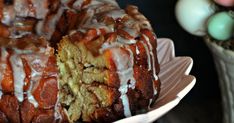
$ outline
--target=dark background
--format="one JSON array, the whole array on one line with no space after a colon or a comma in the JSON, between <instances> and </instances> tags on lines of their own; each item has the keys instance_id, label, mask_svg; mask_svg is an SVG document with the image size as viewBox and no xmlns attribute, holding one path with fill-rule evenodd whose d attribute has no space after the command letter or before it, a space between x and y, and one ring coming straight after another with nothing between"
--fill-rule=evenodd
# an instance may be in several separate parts
<instances>
[{"instance_id":1,"label":"dark background","mask_svg":"<svg viewBox=\"0 0 234 123\"><path fill-rule=\"evenodd\" d=\"M194 64L192 69L191 74L195 76L197 80L195 86L183 100L171 111L166 115L161 118L158 122L167 123L175 123L179 122L202 123L221 123L222 114L220 93L218 80L211 53L205 44L202 38L191 35L184 31L179 25L176 20L174 11L177 0L117 0L122 8L129 4L132 4L138 6L140 11L149 19L153 27L158 38L163 37L169 38L173 40L175 45L175 52L177 56L190 56L194 60Z\"/></svg>"}]
</instances>

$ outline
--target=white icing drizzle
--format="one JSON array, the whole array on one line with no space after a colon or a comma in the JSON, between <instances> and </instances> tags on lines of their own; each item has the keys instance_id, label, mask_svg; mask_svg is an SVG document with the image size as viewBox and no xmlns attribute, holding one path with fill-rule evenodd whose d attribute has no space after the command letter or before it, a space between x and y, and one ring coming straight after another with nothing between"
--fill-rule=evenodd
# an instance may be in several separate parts
<instances>
[{"instance_id":1,"label":"white icing drizzle","mask_svg":"<svg viewBox=\"0 0 234 123\"><path fill-rule=\"evenodd\" d=\"M33 104L35 106L33 107L38 107L39 104L38 103L35 99L31 92L32 92L33 86L34 84L40 80L42 73L43 72L38 72L34 69L33 68L30 64L31 71L31 75L30 86L28 90L27 91L27 95L29 102Z\"/></svg>"},{"instance_id":2,"label":"white icing drizzle","mask_svg":"<svg viewBox=\"0 0 234 123\"><path fill-rule=\"evenodd\" d=\"M8 53L5 48L1 47L1 55L0 64L1 62L0 67L0 100L3 94L2 89L1 82L3 78L3 74L6 68L6 62L5 64L8 54Z\"/></svg>"},{"instance_id":3,"label":"white icing drizzle","mask_svg":"<svg viewBox=\"0 0 234 123\"><path fill-rule=\"evenodd\" d=\"M36 13L36 17L37 19L41 19L45 18L49 10L48 9L48 4L47 6L48 2L47 4L48 0L31 0L34 8L35 8Z\"/></svg>"},{"instance_id":4,"label":"white icing drizzle","mask_svg":"<svg viewBox=\"0 0 234 123\"><path fill-rule=\"evenodd\" d=\"M104 5L105 2L103 1L95 0L91 0L91 1L88 5L82 6L82 5L84 2L84 0L75 0L77 1L73 4L73 8L74 8L79 11L83 9L87 9L86 8L94 10L99 8L100 6Z\"/></svg>"},{"instance_id":5,"label":"white icing drizzle","mask_svg":"<svg viewBox=\"0 0 234 123\"><path fill-rule=\"evenodd\" d=\"M24 35L31 34L31 32L19 31L14 30L14 27L10 36L10 38L20 38L24 36Z\"/></svg>"},{"instance_id":6,"label":"white icing drizzle","mask_svg":"<svg viewBox=\"0 0 234 123\"><path fill-rule=\"evenodd\" d=\"M61 122L62 118L62 116L59 110L59 95L57 95L57 99L54 109L55 110L54 115L55 121L59 120L59 123ZM59 85L59 84L58 83L58 85Z\"/></svg>"},{"instance_id":7,"label":"white icing drizzle","mask_svg":"<svg viewBox=\"0 0 234 123\"><path fill-rule=\"evenodd\" d=\"M137 41L134 39L127 39L120 36L117 36L117 40L119 43L128 44L135 44Z\"/></svg>"},{"instance_id":8,"label":"white icing drizzle","mask_svg":"<svg viewBox=\"0 0 234 123\"><path fill-rule=\"evenodd\" d=\"M111 17L115 20L119 18L123 18L126 14L124 10L118 9L117 10L113 10L107 13L106 16Z\"/></svg>"},{"instance_id":9,"label":"white icing drizzle","mask_svg":"<svg viewBox=\"0 0 234 123\"><path fill-rule=\"evenodd\" d=\"M32 90L35 85L38 84L41 78L43 73L43 69L36 69L32 66L39 65L40 65L40 68L42 68L46 67L46 64L48 60L48 57L43 55L41 56L38 55L41 55L39 54L35 54L37 55L32 54L28 54L29 56L28 56L25 57L29 63L31 70L31 79L29 89L27 91L27 95L29 102L33 104L35 106L33 107L38 107L38 102L37 102L32 94ZM41 58L37 58L38 56L40 57ZM30 56L31 55L33 55L35 56ZM37 57L35 58L33 57Z\"/></svg>"},{"instance_id":10,"label":"white icing drizzle","mask_svg":"<svg viewBox=\"0 0 234 123\"><path fill-rule=\"evenodd\" d=\"M149 46L150 50L150 54L152 58L153 72L153 73L155 80L158 80L157 73L156 75L155 61L154 55L152 51L153 49L149 39L146 35L143 34L143 38L144 37L146 41L148 46Z\"/></svg>"},{"instance_id":11,"label":"white icing drizzle","mask_svg":"<svg viewBox=\"0 0 234 123\"><path fill-rule=\"evenodd\" d=\"M126 94L122 94L120 97L122 101L124 108L124 113L125 117L129 117L132 116L130 109L129 102L128 98Z\"/></svg>"},{"instance_id":12,"label":"white icing drizzle","mask_svg":"<svg viewBox=\"0 0 234 123\"><path fill-rule=\"evenodd\" d=\"M32 83L30 83L30 86L28 92L27 90L27 95L29 102L33 104L35 108L37 108L39 104L38 103L35 99L31 92L32 90L32 86L33 88Z\"/></svg>"},{"instance_id":13,"label":"white icing drizzle","mask_svg":"<svg viewBox=\"0 0 234 123\"><path fill-rule=\"evenodd\" d=\"M0 90L0 100L3 94L2 90L1 92Z\"/></svg>"},{"instance_id":14,"label":"white icing drizzle","mask_svg":"<svg viewBox=\"0 0 234 123\"><path fill-rule=\"evenodd\" d=\"M10 57L10 64L12 67L13 74L14 88L14 93L19 102L22 102L24 99L24 89L23 91L24 85L24 80L26 76L26 75L23 64L22 58L25 58L28 62L31 69L31 77L29 89L26 92L28 101L33 104L36 109L39 105L32 94L32 90L36 83L37 85L39 81L40 80L43 73L43 68L46 67L46 63L48 62L48 56L44 56L45 48L40 48L40 49L37 54L35 54L30 50L21 50L16 48L12 48L14 52L13 53ZM1 61L3 61L2 59L7 56L7 53L4 48L1 48L2 54L4 55L1 55ZM33 66L36 66L40 68L36 70Z\"/></svg>"},{"instance_id":15,"label":"white icing drizzle","mask_svg":"<svg viewBox=\"0 0 234 123\"><path fill-rule=\"evenodd\" d=\"M128 34L134 38L138 36L138 34L136 30L137 29L133 29L126 27L122 29L124 30L124 31L128 33Z\"/></svg>"},{"instance_id":16,"label":"white icing drizzle","mask_svg":"<svg viewBox=\"0 0 234 123\"><path fill-rule=\"evenodd\" d=\"M136 46L136 54L139 55L140 53L138 46Z\"/></svg>"},{"instance_id":17,"label":"white icing drizzle","mask_svg":"<svg viewBox=\"0 0 234 123\"><path fill-rule=\"evenodd\" d=\"M116 0L95 0L98 1L104 3L110 4L115 6L118 7L119 7L118 2L117 4ZM94 0L93 0L93 1L94 1Z\"/></svg>"},{"instance_id":18,"label":"white icing drizzle","mask_svg":"<svg viewBox=\"0 0 234 123\"><path fill-rule=\"evenodd\" d=\"M107 42L103 43L100 49L99 48L99 53L103 53L104 50L116 47L122 47L126 46L130 44L135 44L137 41L133 39L129 40L124 38L120 36L117 36L117 40L113 42Z\"/></svg>"},{"instance_id":19,"label":"white icing drizzle","mask_svg":"<svg viewBox=\"0 0 234 123\"><path fill-rule=\"evenodd\" d=\"M124 45L120 43L116 41L117 42L111 42L113 43L107 42L103 43L100 49L99 48L99 53L103 53L103 51L105 51L107 49L118 47L120 46L121 47Z\"/></svg>"},{"instance_id":20,"label":"white icing drizzle","mask_svg":"<svg viewBox=\"0 0 234 123\"><path fill-rule=\"evenodd\" d=\"M20 54L24 54L33 53L33 51L31 50L21 50L17 48L11 48L13 49L15 53Z\"/></svg>"},{"instance_id":21,"label":"white icing drizzle","mask_svg":"<svg viewBox=\"0 0 234 123\"><path fill-rule=\"evenodd\" d=\"M59 0L62 2L60 3L67 4L72 0Z\"/></svg>"},{"instance_id":22,"label":"white icing drizzle","mask_svg":"<svg viewBox=\"0 0 234 123\"><path fill-rule=\"evenodd\" d=\"M84 1L85 0L76 0L73 5L73 8L75 8L79 10L80 10Z\"/></svg>"},{"instance_id":23,"label":"white icing drizzle","mask_svg":"<svg viewBox=\"0 0 234 123\"><path fill-rule=\"evenodd\" d=\"M26 0L15 0L14 3L14 11L16 14L16 16L21 17L34 17L38 19L44 19L46 16L49 10L48 9L48 0L30 0L31 3L30 3Z\"/></svg>"},{"instance_id":24,"label":"white icing drizzle","mask_svg":"<svg viewBox=\"0 0 234 123\"><path fill-rule=\"evenodd\" d=\"M137 22L136 20L132 19L127 19L129 20L125 21L124 25L130 28L134 28L134 27Z\"/></svg>"},{"instance_id":25,"label":"white icing drizzle","mask_svg":"<svg viewBox=\"0 0 234 123\"><path fill-rule=\"evenodd\" d=\"M47 31L46 34L46 38L49 39L50 39L55 29L57 22L60 18L62 15L64 11L64 8L62 7L60 7L56 15L50 20L49 25L47 25L49 29L48 33Z\"/></svg>"},{"instance_id":26,"label":"white icing drizzle","mask_svg":"<svg viewBox=\"0 0 234 123\"><path fill-rule=\"evenodd\" d=\"M101 7L105 5L109 5L114 6L117 8L119 8L119 6L115 0L91 0L91 3L88 5L84 7L87 8L94 8L92 9L97 8L98 10L100 6Z\"/></svg>"},{"instance_id":27,"label":"white icing drizzle","mask_svg":"<svg viewBox=\"0 0 234 123\"><path fill-rule=\"evenodd\" d=\"M151 69L151 59L149 49L147 45L142 41L139 42L142 43L145 49L147 56L148 67L148 71L152 70Z\"/></svg>"},{"instance_id":28,"label":"white icing drizzle","mask_svg":"<svg viewBox=\"0 0 234 123\"><path fill-rule=\"evenodd\" d=\"M94 22L96 21L93 21L93 17L95 13L96 12L92 9L87 9L87 14L88 12L87 16L83 17L85 18L82 18L86 20L84 24L82 25L86 25L86 26L93 23ZM82 27L82 26L81 25L81 27Z\"/></svg>"},{"instance_id":29,"label":"white icing drizzle","mask_svg":"<svg viewBox=\"0 0 234 123\"><path fill-rule=\"evenodd\" d=\"M12 22L13 22L15 18L15 14L14 9L12 6L5 6L3 9L3 14L2 12L3 16L3 17L1 21L2 23L9 26L11 23Z\"/></svg>"},{"instance_id":30,"label":"white icing drizzle","mask_svg":"<svg viewBox=\"0 0 234 123\"><path fill-rule=\"evenodd\" d=\"M26 17L30 16L31 17L35 17L35 13L34 12L30 10L28 6L29 6L27 0L14 0L14 8L17 16L22 17Z\"/></svg>"},{"instance_id":31,"label":"white icing drizzle","mask_svg":"<svg viewBox=\"0 0 234 123\"><path fill-rule=\"evenodd\" d=\"M56 27L56 25L63 13L65 9L64 7L60 7L58 11L54 16L55 17L52 17L49 21L45 23L45 20L38 22L36 26L36 30L37 34L45 36L47 40L48 39L49 40L54 32ZM44 29L45 28L47 29Z\"/></svg>"},{"instance_id":32,"label":"white icing drizzle","mask_svg":"<svg viewBox=\"0 0 234 123\"><path fill-rule=\"evenodd\" d=\"M12 68L13 72L14 88L14 93L19 102L22 102L24 99L23 88L24 86L25 72L23 68L23 65L22 60L18 55L14 54L10 57L10 61Z\"/></svg>"},{"instance_id":33,"label":"white icing drizzle","mask_svg":"<svg viewBox=\"0 0 234 123\"><path fill-rule=\"evenodd\" d=\"M152 108L150 106L152 103L153 99L151 99L149 100L148 109Z\"/></svg>"},{"instance_id":34,"label":"white icing drizzle","mask_svg":"<svg viewBox=\"0 0 234 123\"><path fill-rule=\"evenodd\" d=\"M120 98L122 99L122 102L124 110L124 115L127 117L131 116L130 106L129 105L129 101L127 95L128 88L133 88L134 90L136 81L134 77L133 64L134 64L133 61L134 61L132 52L129 51L131 50L126 47L128 50L130 54L130 56L122 51L121 50L120 48L112 48L111 51L113 56L112 57L114 61L116 67L120 82L120 86L118 90L119 90L121 94ZM130 84L127 83L129 82Z\"/></svg>"},{"instance_id":35,"label":"white icing drizzle","mask_svg":"<svg viewBox=\"0 0 234 123\"><path fill-rule=\"evenodd\" d=\"M150 53L150 54L152 61L152 65L153 69L152 67L153 71L153 75L155 80L158 80L158 78L156 74L155 61L154 55L152 51L153 49L149 39L146 35L143 34L143 38L144 37L146 41L148 46L149 46L149 49L147 49L151 51L149 51ZM153 82L153 87L154 95L158 94L157 93L156 87L154 81Z\"/></svg>"},{"instance_id":36,"label":"white icing drizzle","mask_svg":"<svg viewBox=\"0 0 234 123\"><path fill-rule=\"evenodd\" d=\"M74 8L79 11L86 8L94 10L103 5L104 5L105 2L104 1L92 0L91 1L88 5L82 6L82 5L84 2L84 0L75 0L77 1L73 4L73 8Z\"/></svg>"},{"instance_id":37,"label":"white icing drizzle","mask_svg":"<svg viewBox=\"0 0 234 123\"><path fill-rule=\"evenodd\" d=\"M89 29L93 28L91 29L96 29L98 33L99 32L100 34L100 29L104 29L106 32L107 33L114 32L114 31L113 27L109 27L107 26L103 23L97 22L96 18L95 20L94 18L90 23L86 23L83 27L83 30L85 28Z\"/></svg>"},{"instance_id":38,"label":"white icing drizzle","mask_svg":"<svg viewBox=\"0 0 234 123\"><path fill-rule=\"evenodd\" d=\"M55 110L54 115L56 121L59 120L59 123L61 123L61 122L63 118L59 109L60 104L59 101L59 93L57 93L57 99L54 109ZM58 82L57 85L58 90L60 88Z\"/></svg>"},{"instance_id":39,"label":"white icing drizzle","mask_svg":"<svg viewBox=\"0 0 234 123\"><path fill-rule=\"evenodd\" d=\"M134 64L134 58L133 53L129 47L127 45L126 47L130 54L130 58L129 56L130 60L129 59L130 63L130 68L129 66L128 70L129 68L132 75L131 76L130 83L128 87L134 89L135 89L136 79L135 81L134 74L134 68L133 70Z\"/></svg>"}]
</instances>

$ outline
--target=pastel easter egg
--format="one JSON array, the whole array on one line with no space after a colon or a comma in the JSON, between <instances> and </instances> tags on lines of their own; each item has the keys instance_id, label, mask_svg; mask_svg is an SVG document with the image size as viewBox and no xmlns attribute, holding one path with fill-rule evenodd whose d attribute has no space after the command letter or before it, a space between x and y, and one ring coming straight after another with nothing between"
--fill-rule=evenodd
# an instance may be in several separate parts
<instances>
[{"instance_id":1,"label":"pastel easter egg","mask_svg":"<svg viewBox=\"0 0 234 123\"><path fill-rule=\"evenodd\" d=\"M198 36L202 36L206 35L206 24L208 17L215 13L215 7L216 9L214 2L213 2L210 0L179 0L176 5L175 11L176 17L180 25L188 32L194 35Z\"/></svg>"},{"instance_id":2,"label":"pastel easter egg","mask_svg":"<svg viewBox=\"0 0 234 123\"><path fill-rule=\"evenodd\" d=\"M210 36L217 40L223 41L226 40L230 39L233 34L234 30L234 16L233 12L220 12L210 17L210 19L208 21L208 32Z\"/></svg>"},{"instance_id":3,"label":"pastel easter egg","mask_svg":"<svg viewBox=\"0 0 234 123\"><path fill-rule=\"evenodd\" d=\"M227 7L231 7L234 6L234 0L214 0L217 4Z\"/></svg>"}]
</instances>

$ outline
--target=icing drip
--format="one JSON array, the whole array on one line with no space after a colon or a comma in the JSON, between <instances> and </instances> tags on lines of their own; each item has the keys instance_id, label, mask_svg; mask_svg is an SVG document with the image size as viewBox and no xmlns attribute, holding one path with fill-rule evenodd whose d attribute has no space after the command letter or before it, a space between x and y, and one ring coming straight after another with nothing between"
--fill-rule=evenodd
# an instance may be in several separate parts
<instances>
[{"instance_id":1,"label":"icing drip","mask_svg":"<svg viewBox=\"0 0 234 123\"><path fill-rule=\"evenodd\" d=\"M37 108L39 104L38 103L35 99L31 92L32 91L32 87L33 87L31 82L28 92L27 90L27 94L29 102L33 104L35 108L36 107Z\"/></svg>"},{"instance_id":2,"label":"icing drip","mask_svg":"<svg viewBox=\"0 0 234 123\"><path fill-rule=\"evenodd\" d=\"M133 39L126 39L120 36L118 36L117 39L118 42L124 44L135 44L137 41Z\"/></svg>"},{"instance_id":3,"label":"icing drip","mask_svg":"<svg viewBox=\"0 0 234 123\"><path fill-rule=\"evenodd\" d=\"M99 32L100 32L100 29L104 29L106 32L107 33L114 32L114 29L111 27L106 26L104 23L100 23L96 21L98 20L94 19L94 21L93 19L91 23L86 23L83 27L83 28L92 29L90 28L95 29Z\"/></svg>"},{"instance_id":4,"label":"icing drip","mask_svg":"<svg viewBox=\"0 0 234 123\"><path fill-rule=\"evenodd\" d=\"M61 122L62 118L62 116L59 109L59 95L57 95L57 99L54 109L55 110L54 115L55 121L58 121L59 119L59 123Z\"/></svg>"},{"instance_id":5,"label":"icing drip","mask_svg":"<svg viewBox=\"0 0 234 123\"><path fill-rule=\"evenodd\" d=\"M41 78L43 73L43 68L45 67L47 60L48 62L48 57L46 56L43 57L43 55L41 56L39 56L39 54L35 55L33 54L31 54L25 57L29 63L31 70L31 77L30 86L28 90L27 89L27 94L29 102L33 104L35 106L33 107L38 107L38 102L37 102L32 94L32 90L34 86L35 85L39 82ZM37 66L40 68L35 69L35 66ZM40 60L38 57L37 59L38 55L40 58ZM35 57L36 56L36 59Z\"/></svg>"},{"instance_id":6,"label":"icing drip","mask_svg":"<svg viewBox=\"0 0 234 123\"><path fill-rule=\"evenodd\" d=\"M140 53L138 46L136 46L136 54L139 55Z\"/></svg>"},{"instance_id":7,"label":"icing drip","mask_svg":"<svg viewBox=\"0 0 234 123\"><path fill-rule=\"evenodd\" d=\"M29 10L29 5L27 1L28 0L14 0L14 9L16 13L17 16L22 17L35 17L35 15L34 10L33 12L30 8Z\"/></svg>"},{"instance_id":8,"label":"icing drip","mask_svg":"<svg viewBox=\"0 0 234 123\"><path fill-rule=\"evenodd\" d=\"M24 85L24 80L26 76L23 63L21 58L24 58L29 64L30 69L31 67L31 75L30 73L31 78L29 88L25 93L27 96L28 101L32 104L37 108L39 104L38 103L32 94L32 91L34 87L40 80L42 76L43 72L43 68L45 68L48 60L48 56L44 56L44 52L46 52L46 49L44 48L40 48L40 50L35 54L30 50L22 50L15 48L13 48L14 53L10 56L10 63L12 67L14 84L14 93L20 103L21 102L24 100L24 89L23 91ZM7 54L3 52L7 52L3 50L5 48L1 48L3 54L5 54L6 55L2 55L1 58L2 59L7 56Z\"/></svg>"},{"instance_id":9,"label":"icing drip","mask_svg":"<svg viewBox=\"0 0 234 123\"><path fill-rule=\"evenodd\" d=\"M25 54L32 53L32 51L30 50L22 50L15 48L13 48L14 52L18 54Z\"/></svg>"},{"instance_id":10,"label":"icing drip","mask_svg":"<svg viewBox=\"0 0 234 123\"><path fill-rule=\"evenodd\" d=\"M110 42L106 42L102 44L101 48L99 49L99 53L103 53L104 50L116 47L124 47L130 44L135 44L137 41L133 39L129 40L124 38L120 36L118 36L116 41L115 42L111 42L110 44Z\"/></svg>"},{"instance_id":11,"label":"icing drip","mask_svg":"<svg viewBox=\"0 0 234 123\"><path fill-rule=\"evenodd\" d=\"M121 47L124 45L118 42L114 42L110 43L108 42L104 42L106 43L103 43L101 48L99 49L99 53L103 53L104 50L117 47L120 46Z\"/></svg>"},{"instance_id":12,"label":"icing drip","mask_svg":"<svg viewBox=\"0 0 234 123\"><path fill-rule=\"evenodd\" d=\"M83 4L84 0L76 0L73 5L73 8L75 8L79 10L81 9Z\"/></svg>"},{"instance_id":13,"label":"icing drip","mask_svg":"<svg viewBox=\"0 0 234 123\"><path fill-rule=\"evenodd\" d=\"M1 21L2 23L9 26L14 20L15 19L15 15L14 8L11 6L7 6L3 8L3 17Z\"/></svg>"},{"instance_id":14,"label":"icing drip","mask_svg":"<svg viewBox=\"0 0 234 123\"><path fill-rule=\"evenodd\" d=\"M125 117L129 117L132 116L131 113L130 109L129 102L128 98L126 94L122 94L120 97L122 101L124 108L124 113Z\"/></svg>"},{"instance_id":15,"label":"icing drip","mask_svg":"<svg viewBox=\"0 0 234 123\"><path fill-rule=\"evenodd\" d=\"M29 102L33 104L35 106L33 107L38 107L39 104L38 103L35 99L31 92L32 92L33 85L38 81L40 80L42 73L40 72L38 72L34 69L33 68L30 64L31 71L32 69L31 74L31 78L32 78L30 82L30 86L27 92L27 94Z\"/></svg>"},{"instance_id":16,"label":"icing drip","mask_svg":"<svg viewBox=\"0 0 234 123\"><path fill-rule=\"evenodd\" d=\"M148 67L148 71L152 70L151 69L151 59L149 49L147 45L142 41L139 42L142 43L145 49L147 56Z\"/></svg>"},{"instance_id":17,"label":"icing drip","mask_svg":"<svg viewBox=\"0 0 234 123\"><path fill-rule=\"evenodd\" d=\"M34 17L38 19L44 19L46 16L49 10L48 9L48 1L46 0L29 0L31 1L25 0L15 0L14 3L14 10L17 16L20 17Z\"/></svg>"},{"instance_id":18,"label":"icing drip","mask_svg":"<svg viewBox=\"0 0 234 123\"><path fill-rule=\"evenodd\" d=\"M87 8L95 10L95 9L97 10L102 7L106 5L109 6L109 5L114 6L118 8L119 8L119 6L115 0L91 0L91 2L87 5L83 6L83 3L86 1L84 0L75 0L77 1L73 4L73 8L77 9L79 11L83 9ZM68 2L64 2L62 3L66 3ZM65 0L61 0L63 1ZM98 10L97 12L99 12Z\"/></svg>"},{"instance_id":19,"label":"icing drip","mask_svg":"<svg viewBox=\"0 0 234 123\"><path fill-rule=\"evenodd\" d=\"M135 29L131 29L131 28L126 27L122 29L124 30L124 31L128 33L128 34L134 38L138 36L138 34L136 30Z\"/></svg>"},{"instance_id":20,"label":"icing drip","mask_svg":"<svg viewBox=\"0 0 234 123\"><path fill-rule=\"evenodd\" d=\"M153 49L149 39L147 36L143 34L143 38L144 37L146 41L148 46L149 46L150 50L149 48L150 52L150 54L152 58L153 72L153 73L155 80L158 80L157 73L156 75L155 61L154 55L152 51Z\"/></svg>"},{"instance_id":21,"label":"icing drip","mask_svg":"<svg viewBox=\"0 0 234 123\"><path fill-rule=\"evenodd\" d=\"M59 0L62 2L60 3L67 4L72 0Z\"/></svg>"},{"instance_id":22,"label":"icing drip","mask_svg":"<svg viewBox=\"0 0 234 123\"><path fill-rule=\"evenodd\" d=\"M132 19L127 20L124 24L126 26L130 28L135 28L137 27L133 27L136 25L137 21Z\"/></svg>"},{"instance_id":23,"label":"icing drip","mask_svg":"<svg viewBox=\"0 0 234 123\"><path fill-rule=\"evenodd\" d=\"M54 115L56 121L59 120L59 123L61 123L61 122L63 118L59 109L60 104L59 101L59 92L57 95L57 99L54 109L55 110ZM57 86L58 90L60 88L58 83Z\"/></svg>"},{"instance_id":24,"label":"icing drip","mask_svg":"<svg viewBox=\"0 0 234 123\"><path fill-rule=\"evenodd\" d=\"M14 88L14 93L19 102L22 102L24 98L23 91L24 84L25 72L23 68L23 65L22 60L18 55L14 54L10 57L10 61L12 68L13 72Z\"/></svg>"},{"instance_id":25,"label":"icing drip","mask_svg":"<svg viewBox=\"0 0 234 123\"><path fill-rule=\"evenodd\" d=\"M0 100L3 94L2 89L1 82L3 78L3 74L6 68L6 62L5 64L8 54L8 53L5 48L1 47L1 55L0 64L1 62L0 69Z\"/></svg>"},{"instance_id":26,"label":"icing drip","mask_svg":"<svg viewBox=\"0 0 234 123\"><path fill-rule=\"evenodd\" d=\"M37 19L41 19L45 18L49 10L48 11L47 3L48 5L47 1L48 2L47 0L31 0L34 8L35 8L36 13L36 17Z\"/></svg>"},{"instance_id":27,"label":"icing drip","mask_svg":"<svg viewBox=\"0 0 234 123\"><path fill-rule=\"evenodd\" d=\"M48 27L48 33L47 31L45 35L47 39L50 39L55 29L57 21L59 21L59 20L62 15L64 11L64 8L62 7L60 7L56 15L50 20L49 25L47 25Z\"/></svg>"},{"instance_id":28,"label":"icing drip","mask_svg":"<svg viewBox=\"0 0 234 123\"><path fill-rule=\"evenodd\" d=\"M103 2L102 2L95 0L91 0L91 2L87 5L83 6L83 3L86 1L82 0L75 0L77 1L73 4L73 8L74 8L79 11L85 9L86 8L94 10L94 9L99 7L99 6L103 5Z\"/></svg>"},{"instance_id":29,"label":"icing drip","mask_svg":"<svg viewBox=\"0 0 234 123\"><path fill-rule=\"evenodd\" d=\"M134 68L133 70L134 64L134 58L133 53L129 47L127 47L128 52L129 51L130 55L129 59L130 57L130 63L131 61L130 66L131 64L130 68L129 68L132 75L130 76L132 76L130 80L130 83L128 87L134 89L135 89L136 79L135 81L134 74Z\"/></svg>"},{"instance_id":30,"label":"icing drip","mask_svg":"<svg viewBox=\"0 0 234 123\"><path fill-rule=\"evenodd\" d=\"M130 56L122 51L118 48L112 48L111 51L113 55L112 57L114 61L116 67L120 82L120 86L118 90L119 90L121 94L120 98L122 99L122 102L124 110L124 115L127 117L131 116L131 114L128 97L127 94L128 88L133 88L134 90L136 81L134 77L133 64L133 56L131 51L130 53L130 49L128 49ZM128 84L129 83L131 84Z\"/></svg>"},{"instance_id":31,"label":"icing drip","mask_svg":"<svg viewBox=\"0 0 234 123\"><path fill-rule=\"evenodd\" d=\"M123 18L126 14L124 10L116 9L118 10L113 10L107 13L106 16L111 17L115 20L119 18Z\"/></svg>"},{"instance_id":32,"label":"icing drip","mask_svg":"<svg viewBox=\"0 0 234 123\"><path fill-rule=\"evenodd\" d=\"M31 34L31 32L19 31L14 30L14 27L10 36L10 38L20 38L28 34Z\"/></svg>"},{"instance_id":33,"label":"icing drip","mask_svg":"<svg viewBox=\"0 0 234 123\"><path fill-rule=\"evenodd\" d=\"M100 0L98 1L103 1L110 4L115 6L119 8L119 6L117 2L115 1L117 0Z\"/></svg>"},{"instance_id":34,"label":"icing drip","mask_svg":"<svg viewBox=\"0 0 234 123\"><path fill-rule=\"evenodd\" d=\"M146 41L148 46L149 46L149 50L148 48L150 55L149 57L148 55L148 59L151 55L152 62L152 66L153 68L152 67L153 71L153 75L155 80L158 80L158 78L156 74L155 61L154 55L152 51L153 49L151 43L150 45L150 41L149 38L145 35L143 33L143 37L144 37ZM157 93L157 89L156 91L155 83L153 81L153 85L154 95L158 94ZM149 62L151 62L150 60Z\"/></svg>"},{"instance_id":35,"label":"icing drip","mask_svg":"<svg viewBox=\"0 0 234 123\"><path fill-rule=\"evenodd\" d=\"M151 99L149 100L148 109L152 108L150 106L152 103L153 99Z\"/></svg>"},{"instance_id":36,"label":"icing drip","mask_svg":"<svg viewBox=\"0 0 234 123\"><path fill-rule=\"evenodd\" d=\"M46 20L40 21L38 22L36 26L36 30L37 34L45 36L47 40L48 39L49 40L54 32L56 27L56 25L63 13L65 9L64 7L60 7L57 13L47 22L44 21Z\"/></svg>"}]
</instances>

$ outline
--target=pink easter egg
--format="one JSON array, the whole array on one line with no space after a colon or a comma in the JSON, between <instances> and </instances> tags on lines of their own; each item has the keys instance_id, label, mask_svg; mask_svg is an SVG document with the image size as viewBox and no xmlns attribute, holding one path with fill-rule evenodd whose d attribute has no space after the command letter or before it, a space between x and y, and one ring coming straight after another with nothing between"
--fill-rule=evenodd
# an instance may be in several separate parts
<instances>
[{"instance_id":1,"label":"pink easter egg","mask_svg":"<svg viewBox=\"0 0 234 123\"><path fill-rule=\"evenodd\" d=\"M227 7L231 7L234 6L234 0L214 0L217 4Z\"/></svg>"}]
</instances>

